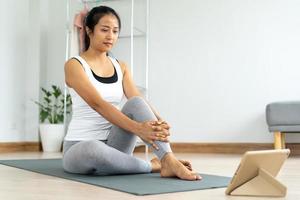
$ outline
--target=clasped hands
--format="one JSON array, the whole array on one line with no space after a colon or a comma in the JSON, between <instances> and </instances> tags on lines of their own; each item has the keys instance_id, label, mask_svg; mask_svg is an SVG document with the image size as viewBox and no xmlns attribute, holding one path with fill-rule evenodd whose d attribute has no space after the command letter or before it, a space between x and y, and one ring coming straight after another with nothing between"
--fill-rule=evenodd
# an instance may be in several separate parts
<instances>
[{"instance_id":1,"label":"clasped hands","mask_svg":"<svg viewBox=\"0 0 300 200\"><path fill-rule=\"evenodd\" d=\"M168 137L170 135L169 131L170 127L166 121L162 120L157 120L159 121L148 121L141 123L141 128L139 132L138 136L146 142L150 143L154 148L158 150L158 146L154 143L156 141L169 142Z\"/></svg>"}]
</instances>

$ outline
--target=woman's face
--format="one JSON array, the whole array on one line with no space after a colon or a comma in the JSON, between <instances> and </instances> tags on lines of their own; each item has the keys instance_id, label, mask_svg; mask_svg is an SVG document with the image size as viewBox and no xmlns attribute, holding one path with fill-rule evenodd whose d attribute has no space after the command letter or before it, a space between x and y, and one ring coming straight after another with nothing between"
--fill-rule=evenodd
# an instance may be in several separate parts
<instances>
[{"instance_id":1,"label":"woman's face","mask_svg":"<svg viewBox=\"0 0 300 200\"><path fill-rule=\"evenodd\" d=\"M106 15L101 18L100 19L94 28L93 33L92 31L89 35L90 39L90 46L98 50L107 52L107 51L111 50L113 46L116 42L118 38L119 32L119 26L117 18L113 15Z\"/></svg>"}]
</instances>

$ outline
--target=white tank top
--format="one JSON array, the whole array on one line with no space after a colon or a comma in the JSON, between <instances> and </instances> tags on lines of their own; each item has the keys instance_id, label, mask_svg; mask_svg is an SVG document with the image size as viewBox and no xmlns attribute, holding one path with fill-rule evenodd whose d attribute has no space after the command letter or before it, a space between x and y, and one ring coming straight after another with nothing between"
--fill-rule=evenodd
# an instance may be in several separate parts
<instances>
[{"instance_id":1,"label":"white tank top","mask_svg":"<svg viewBox=\"0 0 300 200\"><path fill-rule=\"evenodd\" d=\"M102 116L94 110L80 97L74 89L70 88L69 89L72 101L72 117L70 122L65 140L71 141L92 140L106 140L110 130L113 125ZM82 65L88 78L92 84L97 90L103 99L113 105L118 109L124 94L122 84L123 77L120 65L113 57L109 57L115 69L115 73L117 74L117 81L113 83L105 83L101 82L95 78L91 69L87 62L80 56L73 57L78 60Z\"/></svg>"}]
</instances>

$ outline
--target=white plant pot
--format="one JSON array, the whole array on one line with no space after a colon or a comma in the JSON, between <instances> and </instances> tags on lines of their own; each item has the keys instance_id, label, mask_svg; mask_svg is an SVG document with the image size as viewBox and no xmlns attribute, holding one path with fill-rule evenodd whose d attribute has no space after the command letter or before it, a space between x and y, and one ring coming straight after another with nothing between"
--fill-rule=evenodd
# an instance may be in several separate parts
<instances>
[{"instance_id":1,"label":"white plant pot","mask_svg":"<svg viewBox=\"0 0 300 200\"><path fill-rule=\"evenodd\" d=\"M40 124L40 134L42 143L43 151L46 152L59 152L61 151L61 147L64 136L64 125L62 124Z\"/></svg>"}]
</instances>

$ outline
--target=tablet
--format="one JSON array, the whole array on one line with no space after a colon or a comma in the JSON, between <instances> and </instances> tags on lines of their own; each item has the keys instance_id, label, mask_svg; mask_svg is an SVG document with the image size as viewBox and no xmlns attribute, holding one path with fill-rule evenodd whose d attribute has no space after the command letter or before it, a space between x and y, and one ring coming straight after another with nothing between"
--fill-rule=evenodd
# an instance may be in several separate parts
<instances>
[{"instance_id":1,"label":"tablet","mask_svg":"<svg viewBox=\"0 0 300 200\"><path fill-rule=\"evenodd\" d=\"M232 179L225 192L228 195L235 195L233 192L243 185L248 185L245 183L249 182L258 176L259 172L263 171L269 178L273 176L274 177L277 175L284 162L287 158L290 152L290 149L282 149L278 150L267 150L253 151L249 151L244 154L236 171ZM251 190L245 189L249 191L251 196L251 191L255 193L252 187L257 187L256 191L261 189L258 189L264 187L258 186L252 183Z\"/></svg>"}]
</instances>

